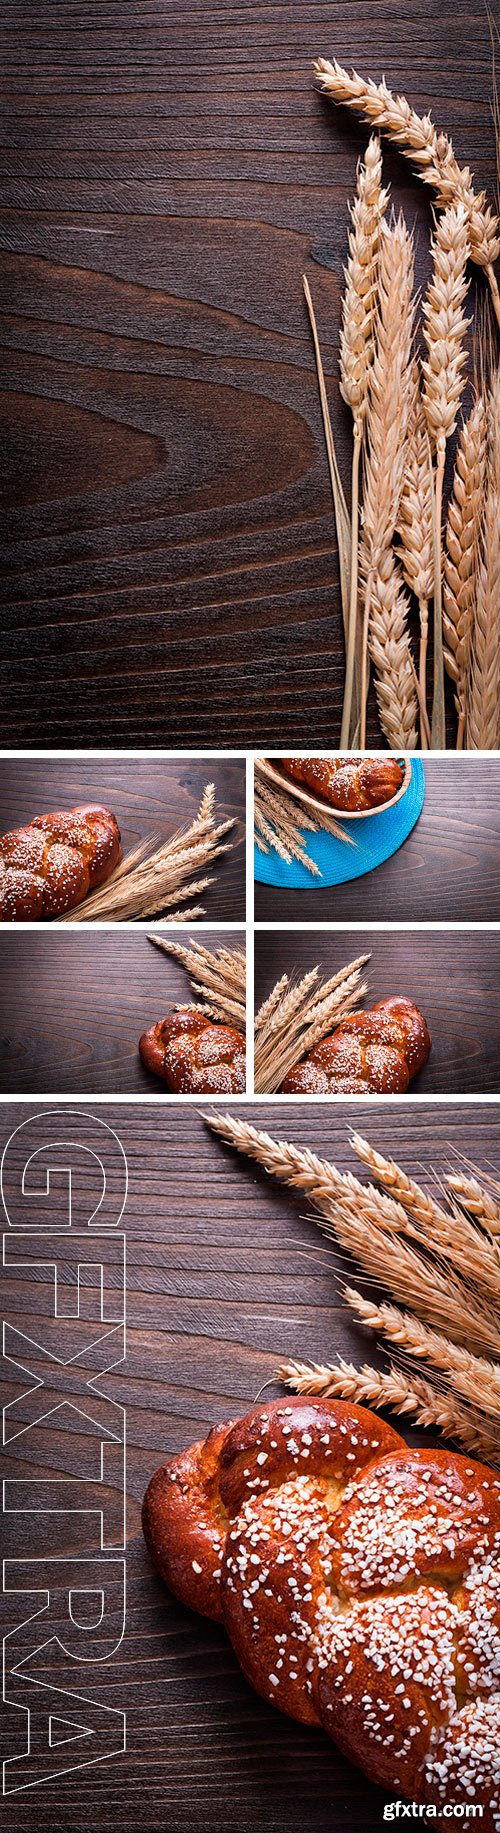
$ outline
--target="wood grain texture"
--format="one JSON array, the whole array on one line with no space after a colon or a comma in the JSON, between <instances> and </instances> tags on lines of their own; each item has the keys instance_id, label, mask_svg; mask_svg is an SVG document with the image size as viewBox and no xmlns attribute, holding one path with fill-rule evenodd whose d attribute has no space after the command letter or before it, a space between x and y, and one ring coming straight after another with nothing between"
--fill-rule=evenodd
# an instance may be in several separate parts
<instances>
[{"instance_id":1,"label":"wood grain texture","mask_svg":"<svg viewBox=\"0 0 500 1833\"><path fill-rule=\"evenodd\" d=\"M493 932L394 931L383 933L365 930L328 933L260 931L255 936L255 997L257 1009L283 972L303 974L318 963L325 978L337 972L354 957L371 951L371 958L363 974L369 989L363 1004L366 1009L382 998L397 994L412 998L425 1017L432 1039L432 1050L426 1067L410 1087L410 1094L495 1093L500 1090L500 1027L497 992L500 969L500 934Z\"/></svg>"},{"instance_id":2,"label":"wood grain texture","mask_svg":"<svg viewBox=\"0 0 500 1833\"><path fill-rule=\"evenodd\" d=\"M52 927L43 933L4 930L0 958L0 1089L5 1093L96 1092L165 1095L166 1100L174 1099L163 1083L144 1068L138 1053L139 1036L178 1004L194 1001L189 977L181 964L150 945L146 932L120 928L80 929L66 934ZM207 946L244 946L243 931L209 931ZM190 931L173 929L171 938L189 943Z\"/></svg>"},{"instance_id":3,"label":"wood grain texture","mask_svg":"<svg viewBox=\"0 0 500 1833\"><path fill-rule=\"evenodd\" d=\"M65 759L0 760L0 834L28 822L34 815L95 800L111 807L120 825L124 853L151 835L164 842L195 819L206 783L213 781L216 789L216 820L233 819L235 825L227 837L231 847L213 866L213 883L200 897L208 921L245 921L245 764L243 760L156 760L125 762L115 759L69 757Z\"/></svg>"},{"instance_id":4,"label":"wood grain texture","mask_svg":"<svg viewBox=\"0 0 500 1833\"><path fill-rule=\"evenodd\" d=\"M105 1118L117 1129L129 1162L130 1194L126 1213L129 1327L127 1365L106 1377L110 1397L126 1405L128 1418L128 1609L126 1638L118 1655L92 1674L92 1696L127 1711L127 1756L8 1799L8 1833L32 1833L34 1822L45 1833L130 1833L141 1827L164 1833L263 1833L375 1833L382 1823L384 1796L338 1755L326 1738L275 1714L246 1685L222 1630L183 1609L171 1598L150 1566L140 1531L140 1506L145 1487L158 1463L204 1433L216 1420L245 1412L283 1355L325 1360L338 1352L361 1362L366 1356L367 1337L339 1305L333 1251L306 1220L304 1196L285 1191L211 1137L191 1106L151 1110L129 1104L105 1109ZM356 1122L383 1152L397 1155L409 1173L421 1179L423 1165L441 1172L456 1150L485 1165L499 1164L500 1121L499 1107L400 1103L358 1104ZM353 1108L262 1104L258 1108L258 1124L312 1149L347 1170L355 1164L348 1140ZM39 1268L30 1315L26 1315L24 1288L11 1270L6 1305L11 1323L37 1337L47 1312L46 1270ZM52 1477L67 1468L67 1440L55 1421L44 1420L37 1439L37 1474ZM10 1447L10 1474L31 1476L30 1434L23 1434ZM74 1423L71 1446L72 1467L76 1475L88 1472L88 1432ZM27 1102L1 1107L1 1148L15 1126L33 1110ZM24 1518L22 1551L40 1551L34 1517ZM4 1733L5 1755L17 1749L18 1730L8 1719ZM75 1534L64 1520L56 1545L70 1551ZM20 1552L19 1522L12 1524L13 1547ZM255 1121L257 1109L249 1104L239 1110ZM402 1426L408 1441L426 1442ZM20 1390L10 1379L7 1397Z\"/></svg>"},{"instance_id":5,"label":"wood grain texture","mask_svg":"<svg viewBox=\"0 0 500 1833\"><path fill-rule=\"evenodd\" d=\"M99 0L89 9L72 0L64 8L5 2L1 32L4 131L0 173L4 255L2 336L7 360L3 407L9 542L2 590L4 647L0 700L4 739L9 745L119 744L249 744L335 741L340 719L343 664L331 503L311 344L302 295L302 272L307 268L316 307L343 473L349 474L349 417L339 400L336 373L342 270L346 255L347 207L366 131L313 93L313 58L332 53L403 90L452 134L458 155L491 194L494 183L490 50L484 7L461 0L345 0L331 8L321 0L210 1L192 13L173 0ZM431 201L394 150L385 161L394 200L418 228L418 284L425 278ZM369 743L378 731L371 706Z\"/></svg>"},{"instance_id":6,"label":"wood grain texture","mask_svg":"<svg viewBox=\"0 0 500 1833\"><path fill-rule=\"evenodd\" d=\"M255 917L257 921L381 921L496 922L500 915L500 769L497 761L460 755L452 759L425 758L425 797L420 819L400 850L371 873L349 883L332 887L315 886L299 891L272 887L255 882ZM349 829L356 839L357 822Z\"/></svg>"}]
</instances>

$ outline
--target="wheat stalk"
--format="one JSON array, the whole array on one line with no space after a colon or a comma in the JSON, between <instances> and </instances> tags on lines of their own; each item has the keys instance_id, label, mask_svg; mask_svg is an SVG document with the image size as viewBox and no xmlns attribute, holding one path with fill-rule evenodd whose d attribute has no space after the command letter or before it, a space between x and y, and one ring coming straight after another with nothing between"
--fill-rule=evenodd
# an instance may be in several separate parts
<instances>
[{"instance_id":1,"label":"wheat stalk","mask_svg":"<svg viewBox=\"0 0 500 1833\"><path fill-rule=\"evenodd\" d=\"M493 1200L489 1193L475 1176L467 1176L460 1172L447 1175L445 1181L453 1195L484 1229L494 1238L500 1237L500 1202Z\"/></svg>"},{"instance_id":2,"label":"wheat stalk","mask_svg":"<svg viewBox=\"0 0 500 1833\"><path fill-rule=\"evenodd\" d=\"M479 396L461 430L456 457L452 490L448 507L443 582L444 610L443 614L445 667L455 685L455 704L458 716L457 748L461 750L466 726L468 681L475 606L477 568L487 453L487 413L483 398Z\"/></svg>"},{"instance_id":3,"label":"wheat stalk","mask_svg":"<svg viewBox=\"0 0 500 1833\"><path fill-rule=\"evenodd\" d=\"M379 139L373 135L367 147L364 163L358 165L356 197L351 211L352 217L340 340L340 382L341 392L353 415L353 443L351 509L350 594L345 683L340 742L341 750L351 741L351 717L356 649L358 609L358 546L360 461L368 402L369 377L375 350L375 332L377 305L377 280L381 225L389 195L382 188L382 164Z\"/></svg>"},{"instance_id":4,"label":"wheat stalk","mask_svg":"<svg viewBox=\"0 0 500 1833\"><path fill-rule=\"evenodd\" d=\"M497 1467L499 1462L498 1434L489 1431L486 1424L448 1394L441 1395L431 1382L416 1374L408 1376L392 1365L383 1373L365 1364L360 1370L340 1358L335 1366L284 1360L276 1370L276 1378L293 1391L325 1398L340 1397L378 1410L387 1408L399 1415L413 1417L418 1425L437 1429L447 1438L461 1443L467 1450Z\"/></svg>"},{"instance_id":5,"label":"wheat stalk","mask_svg":"<svg viewBox=\"0 0 500 1833\"><path fill-rule=\"evenodd\" d=\"M369 647L375 670L375 685L380 722L391 749L415 750L418 742L418 711L415 673L412 662L408 623L410 605L393 551L388 549L370 575L369 600Z\"/></svg>"},{"instance_id":6,"label":"wheat stalk","mask_svg":"<svg viewBox=\"0 0 500 1833\"><path fill-rule=\"evenodd\" d=\"M454 1343L445 1335L429 1328L408 1311L403 1311L388 1302L376 1304L350 1287L344 1287L343 1296L350 1309L367 1327L382 1334L406 1356L429 1362L479 1412L484 1412L500 1422L500 1366L485 1358L474 1356L468 1349Z\"/></svg>"},{"instance_id":7,"label":"wheat stalk","mask_svg":"<svg viewBox=\"0 0 500 1833\"><path fill-rule=\"evenodd\" d=\"M402 1204L370 1186L364 1186L350 1175L341 1175L333 1165L283 1141L276 1142L246 1123L227 1116L209 1120L215 1131L242 1152L254 1158L280 1181L303 1192L319 1212L324 1232L334 1236L341 1247L354 1256L370 1278L388 1287L398 1302L415 1309L422 1320L446 1332L454 1341L472 1344L482 1353L498 1355L500 1351L500 1322L498 1310L477 1293L460 1274L428 1256L428 1244L410 1245L407 1213Z\"/></svg>"},{"instance_id":8,"label":"wheat stalk","mask_svg":"<svg viewBox=\"0 0 500 1833\"><path fill-rule=\"evenodd\" d=\"M414 362L412 373L412 389L407 456L403 479L397 524L398 556L406 584L418 600L420 623L419 694L421 714L421 731L422 749L431 743L426 706L427 697L426 676L428 636L429 602L433 598L434 585L433 514L432 491L432 468L430 446L422 400L418 364Z\"/></svg>"},{"instance_id":9,"label":"wheat stalk","mask_svg":"<svg viewBox=\"0 0 500 1833\"><path fill-rule=\"evenodd\" d=\"M246 968L245 953L241 950L222 947L213 953L195 940L188 946L151 934L147 939L165 953L180 961L190 976L192 988L200 997L207 1014L225 1022L233 1023L244 1032L246 1024Z\"/></svg>"},{"instance_id":10,"label":"wheat stalk","mask_svg":"<svg viewBox=\"0 0 500 1833\"><path fill-rule=\"evenodd\" d=\"M312 298L308 280L304 274L303 286L313 342L331 487L338 547L341 600L345 641L347 649L349 622L351 546L351 519L348 511L339 468L328 402L324 372ZM353 699L355 726L359 726L359 665L357 657L355 662Z\"/></svg>"},{"instance_id":11,"label":"wheat stalk","mask_svg":"<svg viewBox=\"0 0 500 1833\"><path fill-rule=\"evenodd\" d=\"M327 809L316 819L301 803L299 808L296 799L286 789L270 781L264 773L260 759L256 759L254 774L254 815L256 844L261 847L263 840L273 847L285 862L290 864L293 857L297 858L313 876L321 877L320 869L308 853L301 830L317 833L326 831L349 846L355 844L351 837Z\"/></svg>"},{"instance_id":12,"label":"wheat stalk","mask_svg":"<svg viewBox=\"0 0 500 1833\"><path fill-rule=\"evenodd\" d=\"M499 219L486 201L484 193L475 193L469 169L459 167L451 141L445 133L437 131L429 115L419 116L404 95L394 95L383 80L380 84L361 78L355 70L350 74L335 61L320 59L315 63L315 73L320 89L332 99L361 113L377 131L385 132L417 170L425 183L433 189L441 206L460 203L467 212L469 248L472 260L486 271L497 319L500 326L500 297L494 266L500 252Z\"/></svg>"},{"instance_id":13,"label":"wheat stalk","mask_svg":"<svg viewBox=\"0 0 500 1833\"><path fill-rule=\"evenodd\" d=\"M267 1025L279 1006L289 984L288 976L285 972L276 983L270 994L258 1010L255 1016L255 1032Z\"/></svg>"},{"instance_id":14,"label":"wheat stalk","mask_svg":"<svg viewBox=\"0 0 500 1833\"><path fill-rule=\"evenodd\" d=\"M360 981L360 971L370 957L362 956L319 985L319 968L314 968L296 984L284 977L276 984L282 989L278 999L276 986L256 1018L255 1031L254 1084L257 1093L274 1093L280 1088L288 1070L358 1006L367 989Z\"/></svg>"},{"instance_id":15,"label":"wheat stalk","mask_svg":"<svg viewBox=\"0 0 500 1833\"><path fill-rule=\"evenodd\" d=\"M288 1142L276 1141L247 1122L227 1114L206 1116L208 1123L217 1134L242 1154L256 1160L268 1173L319 1204L336 1194L354 1214L365 1216L367 1220L395 1233L404 1233L408 1224L404 1209L372 1185L363 1185L351 1173L341 1174L329 1161L321 1159L308 1148L298 1148Z\"/></svg>"},{"instance_id":16,"label":"wheat stalk","mask_svg":"<svg viewBox=\"0 0 500 1833\"><path fill-rule=\"evenodd\" d=\"M488 435L486 477L486 497L479 539L473 638L473 651L467 714L467 744L472 749L496 749L500 738L499 689L500 683L499 645L500 635L500 368L493 377L488 406Z\"/></svg>"},{"instance_id":17,"label":"wheat stalk","mask_svg":"<svg viewBox=\"0 0 500 1833\"><path fill-rule=\"evenodd\" d=\"M456 426L459 407L465 383L466 350L464 341L469 321L464 317L463 306L467 290L466 267L469 245L469 218L464 203L458 202L449 205L438 222L432 242L433 271L423 306L423 326L427 355L422 366L423 383L422 400L431 445L436 457L435 490L433 507L435 560L434 625L434 690L431 734L434 745L441 749L446 744L444 693L443 620L442 595L442 506L446 445Z\"/></svg>"},{"instance_id":18,"label":"wheat stalk","mask_svg":"<svg viewBox=\"0 0 500 1833\"><path fill-rule=\"evenodd\" d=\"M312 828L313 824L309 820L303 821L299 827L297 814L290 799L290 813L280 797L272 795L256 772L254 786L254 809L255 841L260 850L268 850L271 846L286 863L290 864L295 856L313 876L321 876L320 870L309 855L301 834L301 827ZM262 839L268 843L268 848L262 848Z\"/></svg>"},{"instance_id":19,"label":"wheat stalk","mask_svg":"<svg viewBox=\"0 0 500 1833\"><path fill-rule=\"evenodd\" d=\"M364 586L361 695L361 747L365 744L366 724L367 658L371 611L374 602L375 642L370 645L379 681L398 670L393 682L396 700L401 699L404 671L402 660L403 636L401 629L395 645L392 617L401 625L403 617L401 591L393 592L390 613L387 601L390 582L395 576L392 546L399 510L407 451L413 372L412 345L414 327L413 278L413 244L401 214L389 227L384 221L381 228L373 360L370 367L363 491L362 535L360 565ZM416 708L414 693L405 688L402 704L406 707L405 727L412 733ZM387 695L377 693L384 731ZM401 718L395 743L406 746L411 740L404 738ZM384 667L383 658L389 638L392 643L391 663ZM410 698L414 704L409 715Z\"/></svg>"},{"instance_id":20,"label":"wheat stalk","mask_svg":"<svg viewBox=\"0 0 500 1833\"><path fill-rule=\"evenodd\" d=\"M358 1135L354 1133L351 1142L357 1155L408 1214L407 1232L420 1244L423 1240L445 1260L450 1260L454 1266L458 1253L462 1278L469 1279L473 1287L481 1290L498 1305L500 1301L500 1256L494 1243L486 1238L455 1206L450 1214L432 1199L391 1160L387 1160Z\"/></svg>"},{"instance_id":21,"label":"wheat stalk","mask_svg":"<svg viewBox=\"0 0 500 1833\"><path fill-rule=\"evenodd\" d=\"M360 1319L392 1340L400 1353L417 1361L417 1370L403 1371L393 1366L384 1375L370 1368L356 1369L340 1359L337 1367L290 1362L280 1364L277 1377L299 1392L340 1396L414 1415L421 1424L437 1426L448 1437L458 1438L466 1447L490 1458L498 1447L498 1417L500 1409L500 1370L492 1359L500 1354L500 1324L497 1316L460 1275L444 1271L438 1256L417 1254L401 1237L408 1220L404 1206L393 1196L361 1183L310 1151L270 1137L237 1117L205 1116L210 1126L222 1139L263 1166L270 1175L306 1195L324 1219L322 1224L357 1260L370 1277L389 1288L399 1305L364 1298L351 1286L344 1287L345 1300ZM372 1152L374 1168L386 1167L392 1188L402 1192L426 1220L443 1213L395 1163ZM460 1194L480 1206L486 1194L477 1180L459 1173ZM418 1362L427 1360L435 1375L425 1381L418 1371Z\"/></svg>"},{"instance_id":22,"label":"wheat stalk","mask_svg":"<svg viewBox=\"0 0 500 1833\"><path fill-rule=\"evenodd\" d=\"M434 1230L442 1224L445 1212L436 1203L395 1161L384 1156L373 1147L362 1135L355 1132L351 1135L350 1143L357 1156L370 1170L375 1177L391 1195L402 1209L411 1211L414 1218L424 1229Z\"/></svg>"},{"instance_id":23,"label":"wheat stalk","mask_svg":"<svg viewBox=\"0 0 500 1833\"><path fill-rule=\"evenodd\" d=\"M197 817L187 829L181 830L159 847L154 840L142 842L123 860L103 886L91 893L83 903L56 921L67 923L110 921L138 921L150 916L167 914L167 922L178 920L179 912L175 906L203 890L214 881L210 876L197 881L194 876L199 868L212 865L220 855L230 849L231 843L222 844L223 838L235 824L232 819L216 824L214 819L215 803L215 786L209 783L205 788ZM205 914L201 908L196 914Z\"/></svg>"}]
</instances>

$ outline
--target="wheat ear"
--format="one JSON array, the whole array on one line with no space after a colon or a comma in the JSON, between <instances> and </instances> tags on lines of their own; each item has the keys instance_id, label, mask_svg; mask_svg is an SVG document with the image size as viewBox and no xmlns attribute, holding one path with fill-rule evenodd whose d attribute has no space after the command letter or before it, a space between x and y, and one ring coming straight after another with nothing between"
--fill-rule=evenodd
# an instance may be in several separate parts
<instances>
[{"instance_id":1,"label":"wheat ear","mask_svg":"<svg viewBox=\"0 0 500 1833\"><path fill-rule=\"evenodd\" d=\"M370 957L364 956L352 962L322 985L318 985L318 969L314 969L299 983L286 988L280 1001L271 1011L265 1023L260 1019L255 1038L254 1083L256 1092L274 1093L279 1089L288 1070L359 1005L368 988L360 980L360 970Z\"/></svg>"},{"instance_id":2,"label":"wheat ear","mask_svg":"<svg viewBox=\"0 0 500 1833\"><path fill-rule=\"evenodd\" d=\"M429 606L434 590L433 514L432 493L432 466L429 440L421 395L419 369L415 361L412 373L412 391L407 459L403 479L397 526L398 556L406 584L418 600L420 623L419 691L422 749L427 748L431 741L426 708L427 700L426 677L428 637Z\"/></svg>"},{"instance_id":3,"label":"wheat ear","mask_svg":"<svg viewBox=\"0 0 500 1833\"><path fill-rule=\"evenodd\" d=\"M500 369L494 376L488 404L488 447L486 481L486 495L479 546L473 639L473 650L470 680L467 725L467 745L473 749L496 749L500 738L499 690L500 684L499 644L500 640Z\"/></svg>"},{"instance_id":4,"label":"wheat ear","mask_svg":"<svg viewBox=\"0 0 500 1833\"><path fill-rule=\"evenodd\" d=\"M351 107L396 144L401 152L416 168L425 183L433 189L441 206L460 202L467 211L471 259L485 270L491 291L495 313L500 326L500 294L493 266L500 252L500 221L487 202L484 192L475 193L469 168L462 168L457 162L451 141L445 133L437 131L429 115L421 116L413 109L405 96L392 94L384 80L380 84L361 78L355 70L350 74L335 61L320 59L315 63L315 75L321 91L339 103Z\"/></svg>"},{"instance_id":5,"label":"wheat ear","mask_svg":"<svg viewBox=\"0 0 500 1833\"><path fill-rule=\"evenodd\" d=\"M231 1116L207 1117L212 1128L240 1151L253 1158L280 1181L305 1193L319 1212L323 1231L336 1239L341 1248L352 1254L369 1277L389 1288L395 1300L417 1311L423 1321L447 1333L453 1341L471 1343L482 1353L498 1355L500 1351L500 1322L497 1308L472 1291L455 1271L428 1259L425 1253L418 1252L404 1237L409 1231L407 1214L400 1204L348 1175L340 1175L335 1166L283 1141L274 1142L268 1135Z\"/></svg>"},{"instance_id":6,"label":"wheat ear","mask_svg":"<svg viewBox=\"0 0 500 1833\"><path fill-rule=\"evenodd\" d=\"M424 334L427 354L423 364L423 407L432 448L436 458L434 512L435 581L434 650L434 689L431 734L433 746L443 748L446 743L445 720L442 587L442 506L446 445L455 428L465 381L466 350L464 339L469 324L462 311L467 289L466 266L469 244L469 218L464 203L448 205L439 221L432 241L433 271L423 306Z\"/></svg>"},{"instance_id":7,"label":"wheat ear","mask_svg":"<svg viewBox=\"0 0 500 1833\"><path fill-rule=\"evenodd\" d=\"M472 1222L455 1207L451 1213L442 1208L392 1161L385 1159L356 1133L351 1140L354 1150L394 1199L406 1210L408 1218L407 1233L420 1245L423 1241L444 1260L454 1267L459 1255L460 1275L465 1280L469 1280L472 1288L481 1290L498 1306L500 1299L500 1257L495 1243L485 1237Z\"/></svg>"},{"instance_id":8,"label":"wheat ear","mask_svg":"<svg viewBox=\"0 0 500 1833\"><path fill-rule=\"evenodd\" d=\"M427 1362L455 1387L467 1402L500 1422L500 1366L485 1358L475 1356L467 1349L454 1343L444 1334L431 1329L411 1313L384 1301L378 1305L362 1296L355 1288L344 1287L343 1295L351 1311L369 1328L382 1334L406 1356Z\"/></svg>"},{"instance_id":9,"label":"wheat ear","mask_svg":"<svg viewBox=\"0 0 500 1833\"><path fill-rule=\"evenodd\" d=\"M236 1022L240 1029L245 1030L246 1014L246 961L244 951L236 949L232 950L222 947L213 954L195 939L189 947L179 943L168 941L162 936L150 934L147 939L161 951L179 961L189 974L193 991L198 994L211 1014L224 1022Z\"/></svg>"},{"instance_id":10,"label":"wheat ear","mask_svg":"<svg viewBox=\"0 0 500 1833\"><path fill-rule=\"evenodd\" d=\"M398 651L384 669L382 656L386 637L406 620L401 585L392 590L392 602L388 609L388 588L395 579L392 544L398 516L405 468L412 391L414 314L413 289L413 243L401 214L390 226L384 222L381 229L374 353L370 370L367 424L367 450L364 468L361 569L365 585L362 650L361 713L361 746L365 744L367 657L372 601L379 600L378 639L372 654L379 675L386 676L398 662L404 643L401 628L398 637ZM404 666L395 677L396 698L403 701L398 709L400 729L393 743L411 746L411 739L405 740L404 730L413 731L416 709L414 690L411 694ZM385 694L380 702L382 723L386 699ZM402 708L407 709L404 724L400 721Z\"/></svg>"},{"instance_id":11,"label":"wheat ear","mask_svg":"<svg viewBox=\"0 0 500 1833\"><path fill-rule=\"evenodd\" d=\"M494 1201L490 1194L474 1175L468 1175L460 1172L447 1175L445 1182L455 1198L487 1233L495 1239L500 1237L500 1204L498 1200Z\"/></svg>"},{"instance_id":12,"label":"wheat ear","mask_svg":"<svg viewBox=\"0 0 500 1833\"><path fill-rule=\"evenodd\" d=\"M444 561L443 592L444 664L455 686L455 704L458 716L457 749L462 749L466 724L467 694L476 590L476 581L487 452L487 413L483 398L479 396L462 428L457 451L452 490L448 510Z\"/></svg>"},{"instance_id":13,"label":"wheat ear","mask_svg":"<svg viewBox=\"0 0 500 1833\"><path fill-rule=\"evenodd\" d=\"M418 711L415 674L412 661L408 624L410 606L401 574L392 550L388 549L370 575L369 598L369 650L375 669L375 687L381 726L392 749L416 750L418 740Z\"/></svg>"},{"instance_id":14,"label":"wheat ear","mask_svg":"<svg viewBox=\"0 0 500 1833\"><path fill-rule=\"evenodd\" d=\"M345 682L340 742L341 750L351 743L351 719L356 649L358 606L358 546L360 461L367 408L369 375L373 359L376 316L376 290L381 221L386 207L388 194L382 190L382 162L378 136L371 136L363 162L358 166L356 195L353 206L340 339L340 382L341 392L353 415L350 593Z\"/></svg>"},{"instance_id":15,"label":"wheat ear","mask_svg":"<svg viewBox=\"0 0 500 1833\"><path fill-rule=\"evenodd\" d=\"M340 473L328 402L324 372L313 302L307 276L303 274L303 288L313 342L323 424L328 463L337 537L342 613L346 647L348 638L350 589L351 519L348 511ZM355 693L356 721L358 717L357 709L359 697L359 669L355 668Z\"/></svg>"},{"instance_id":16,"label":"wheat ear","mask_svg":"<svg viewBox=\"0 0 500 1833\"><path fill-rule=\"evenodd\" d=\"M485 1423L447 1393L443 1395L427 1380L417 1374L408 1376L393 1366L385 1374L365 1364L360 1370L340 1358L335 1366L288 1361L281 1363L276 1371L276 1378L293 1391L326 1398L341 1397L376 1410L387 1409L401 1415L413 1417L418 1425L438 1429L446 1438L459 1441L469 1452L498 1467L498 1433L489 1431Z\"/></svg>"}]
</instances>

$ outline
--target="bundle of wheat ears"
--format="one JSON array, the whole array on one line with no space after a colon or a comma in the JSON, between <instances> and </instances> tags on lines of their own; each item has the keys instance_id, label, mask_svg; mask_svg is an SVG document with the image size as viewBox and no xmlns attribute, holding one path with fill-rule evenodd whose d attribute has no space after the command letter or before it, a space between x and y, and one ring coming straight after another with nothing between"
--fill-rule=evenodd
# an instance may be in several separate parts
<instances>
[{"instance_id":1,"label":"bundle of wheat ears","mask_svg":"<svg viewBox=\"0 0 500 1833\"><path fill-rule=\"evenodd\" d=\"M273 1093L279 1090L289 1069L328 1034L336 1029L352 1011L358 1007L367 990L360 978L361 971L370 959L370 955L364 955L342 968L336 975L320 983L318 966L311 969L299 982L284 973L255 1016L254 1085L255 1093Z\"/></svg>"},{"instance_id":2,"label":"bundle of wheat ears","mask_svg":"<svg viewBox=\"0 0 500 1833\"><path fill-rule=\"evenodd\" d=\"M314 69L323 94L362 115L374 129L359 169L351 219L340 341L340 388L354 421L350 515L338 467L312 298L307 280L303 281L313 334L338 537L342 605L346 643L345 687L340 738L341 749L366 742L366 707L370 665L373 670L380 723L391 748L446 747L444 671L453 681L457 749L494 749L500 744L500 367L492 357L487 378L475 385L471 407L462 412L468 377L467 335L471 321L466 310L471 270L482 269L500 328L500 295L494 266L500 252L500 220L482 193L475 193L469 169L458 166L450 139L388 89L321 58ZM419 312L414 290L414 232L390 210L389 193L383 186L380 134L388 136L433 191L436 215L432 240L432 275ZM443 485L446 460L454 435L457 439L450 495L443 527ZM433 617L433 682L428 679L428 632ZM419 636L415 647L411 631L417 617Z\"/></svg>"},{"instance_id":3,"label":"bundle of wheat ears","mask_svg":"<svg viewBox=\"0 0 500 1833\"><path fill-rule=\"evenodd\" d=\"M215 820L215 786L209 783L204 790L198 814L190 826L159 846L153 839L142 842L126 856L104 885L94 891L77 907L57 920L65 923L137 921L160 914L170 923L198 919L206 914L202 905L179 909L213 883L213 877L197 875L229 849L231 843L223 844L223 838L233 826L232 818L217 824Z\"/></svg>"},{"instance_id":4,"label":"bundle of wheat ears","mask_svg":"<svg viewBox=\"0 0 500 1833\"><path fill-rule=\"evenodd\" d=\"M326 831L347 844L356 844L325 807L325 815L317 819L302 806L299 810L293 795L276 783L270 781L261 768L260 760L256 758L254 773L254 820L256 845L265 854L272 847L288 865L294 857L314 876L322 877L316 862L309 856L303 837L304 830L314 833Z\"/></svg>"},{"instance_id":5,"label":"bundle of wheat ears","mask_svg":"<svg viewBox=\"0 0 500 1833\"><path fill-rule=\"evenodd\" d=\"M167 954L180 961L188 973L193 991L200 996L195 1006L176 1006L176 1010L201 1010L215 1020L234 1025L244 1033L246 1026L246 964L244 951L222 947L213 953L195 940L188 946L151 934L147 939Z\"/></svg>"},{"instance_id":6,"label":"bundle of wheat ears","mask_svg":"<svg viewBox=\"0 0 500 1833\"><path fill-rule=\"evenodd\" d=\"M384 1371L364 1364L360 1369L340 1358L333 1364L321 1365L285 1360L279 1365L275 1377L295 1392L348 1398L376 1409L387 1409L431 1428L497 1466L500 1461L500 1182L465 1165L444 1176L440 1201L416 1184L393 1160L385 1158L355 1132L350 1144L375 1181L364 1183L309 1151L278 1140L231 1116L206 1116L209 1125L223 1140L264 1167L271 1176L306 1195L322 1230L356 1261L364 1281L390 1292L390 1301L378 1295L370 1300L350 1284L342 1285L343 1298L355 1318L392 1345L392 1361Z\"/></svg>"}]
</instances>

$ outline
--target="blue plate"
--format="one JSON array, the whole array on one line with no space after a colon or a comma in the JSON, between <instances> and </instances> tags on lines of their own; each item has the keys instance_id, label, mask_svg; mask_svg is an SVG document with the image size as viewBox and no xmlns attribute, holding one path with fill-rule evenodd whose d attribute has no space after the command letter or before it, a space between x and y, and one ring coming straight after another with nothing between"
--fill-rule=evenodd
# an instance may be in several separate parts
<instances>
[{"instance_id":1,"label":"blue plate","mask_svg":"<svg viewBox=\"0 0 500 1833\"><path fill-rule=\"evenodd\" d=\"M399 849L417 822L423 805L425 790L424 768L421 759L413 759L411 780L405 795L392 807L344 825L356 843L354 847L345 844L326 832L312 833L304 829L303 838L309 854L318 867L322 877L313 876L303 864L294 859L288 866L273 849L265 855L255 846L255 880L282 888L308 889L345 883L371 872Z\"/></svg>"}]
</instances>

